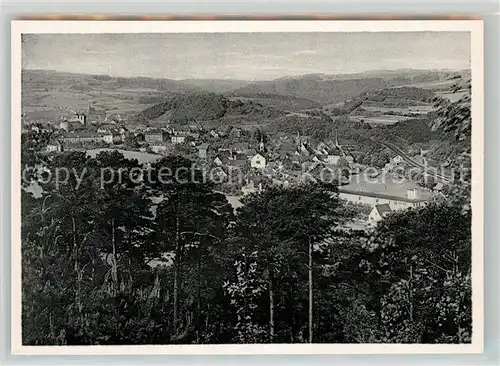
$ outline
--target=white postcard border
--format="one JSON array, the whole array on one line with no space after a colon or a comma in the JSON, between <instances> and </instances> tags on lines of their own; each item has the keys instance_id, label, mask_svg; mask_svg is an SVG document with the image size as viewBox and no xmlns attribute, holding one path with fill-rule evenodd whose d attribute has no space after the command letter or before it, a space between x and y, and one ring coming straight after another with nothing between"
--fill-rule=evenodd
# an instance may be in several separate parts
<instances>
[{"instance_id":1,"label":"white postcard border","mask_svg":"<svg viewBox=\"0 0 500 366\"><path fill-rule=\"evenodd\" d=\"M453 20L425 21L419 20L343 21L179 21L21 21L11 22L11 61L12 65L11 94L12 98L11 135L12 146L11 155L11 228L12 252L11 257L12 275L11 298L11 354L16 355L214 355L319 354L463 354L482 353L484 345L484 272L483 267L484 191L484 99L483 22L479 20ZM473 331L471 344L281 344L215 345L154 345L126 346L23 346L21 335L21 212L20 168L21 107L21 33L155 33L278 32L392 32L440 31L471 32L472 118L472 191L471 198L473 215L472 226L472 243Z\"/></svg>"}]
</instances>

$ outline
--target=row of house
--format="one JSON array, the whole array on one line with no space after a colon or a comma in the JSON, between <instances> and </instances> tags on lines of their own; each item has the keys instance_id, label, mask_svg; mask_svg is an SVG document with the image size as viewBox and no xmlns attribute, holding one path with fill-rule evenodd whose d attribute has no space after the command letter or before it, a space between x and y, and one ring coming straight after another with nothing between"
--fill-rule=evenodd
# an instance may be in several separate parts
<instances>
[{"instance_id":1,"label":"row of house","mask_svg":"<svg viewBox=\"0 0 500 366\"><path fill-rule=\"evenodd\" d=\"M101 110L96 110L90 103L87 109L84 113L77 112L70 116L63 116L61 121L58 126L59 131L55 133L55 135L46 148L47 151L63 151L65 146L77 143L97 143L101 142L109 144L115 144L123 142L129 132L125 126L121 125L115 120L107 117L105 111Z\"/></svg>"},{"instance_id":2,"label":"row of house","mask_svg":"<svg viewBox=\"0 0 500 366\"><path fill-rule=\"evenodd\" d=\"M168 142L169 141L173 144L182 144L191 141L195 141L199 139L200 135L198 132L184 131L173 130L170 132L166 130L158 129L151 129L144 132L144 138L146 143L152 144Z\"/></svg>"},{"instance_id":3,"label":"row of house","mask_svg":"<svg viewBox=\"0 0 500 366\"><path fill-rule=\"evenodd\" d=\"M119 132L115 131L100 132L88 131L83 131L75 133L65 133L56 136L47 144L46 149L47 152L60 152L65 150L65 146L77 143L97 143L101 142L109 144L116 144L122 141L122 136Z\"/></svg>"},{"instance_id":4,"label":"row of house","mask_svg":"<svg viewBox=\"0 0 500 366\"><path fill-rule=\"evenodd\" d=\"M273 158L289 159L294 163L301 163L309 161L314 162L321 162L332 165L339 165L342 160L347 167L354 163L354 158L350 155L344 155L340 149L334 146L321 142L314 144L306 135L306 138L297 138L295 143L293 143L286 141L279 143L273 154Z\"/></svg>"},{"instance_id":5,"label":"row of house","mask_svg":"<svg viewBox=\"0 0 500 366\"><path fill-rule=\"evenodd\" d=\"M261 170L265 168L268 160L265 146L262 140L259 144L258 151L253 148L246 142L240 142L229 145L229 146L220 148L210 154L213 157L212 164L220 167L225 166L238 167L243 168L248 162L251 168L253 168ZM210 146L207 142L197 146L198 150L198 155L200 159L208 159Z\"/></svg>"},{"instance_id":6,"label":"row of house","mask_svg":"<svg viewBox=\"0 0 500 366\"><path fill-rule=\"evenodd\" d=\"M209 136L210 136L215 139L223 138L228 137L235 138L239 138L243 136L244 130L238 127L225 127L227 128L215 129L211 129L209 132Z\"/></svg>"}]
</instances>

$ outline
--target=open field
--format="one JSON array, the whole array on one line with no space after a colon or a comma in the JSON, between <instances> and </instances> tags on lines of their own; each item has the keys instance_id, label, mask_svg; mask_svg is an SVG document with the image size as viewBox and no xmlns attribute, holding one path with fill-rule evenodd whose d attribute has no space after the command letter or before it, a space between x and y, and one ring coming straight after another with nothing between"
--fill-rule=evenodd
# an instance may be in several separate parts
<instances>
[{"instance_id":1,"label":"open field","mask_svg":"<svg viewBox=\"0 0 500 366\"><path fill-rule=\"evenodd\" d=\"M29 119L38 119L51 121L60 119L60 117L77 111L85 111L90 102L95 109L106 111L106 114L117 113L124 117L132 115L153 105L152 103L141 103L138 97L138 93L123 92L122 94L115 91L109 92L92 91L86 92L64 91L30 91L28 90L23 92L22 103L22 110Z\"/></svg>"},{"instance_id":2,"label":"open field","mask_svg":"<svg viewBox=\"0 0 500 366\"><path fill-rule=\"evenodd\" d=\"M384 116L374 117L369 117L364 119L364 123L372 124L391 125L403 120L411 119L411 117L396 116L386 115L382 115Z\"/></svg>"},{"instance_id":3,"label":"open field","mask_svg":"<svg viewBox=\"0 0 500 366\"><path fill-rule=\"evenodd\" d=\"M363 109L370 112L380 112L385 113L392 112L396 114L416 113L423 114L433 111L435 108L431 105L422 105L418 106L411 106L403 108L397 107L393 107L371 106L363 106Z\"/></svg>"},{"instance_id":4,"label":"open field","mask_svg":"<svg viewBox=\"0 0 500 366\"><path fill-rule=\"evenodd\" d=\"M451 102L455 102L461 99L464 95L468 94L468 92L466 91L459 91L455 93L451 92L437 92L436 95L450 100Z\"/></svg>"},{"instance_id":5,"label":"open field","mask_svg":"<svg viewBox=\"0 0 500 366\"><path fill-rule=\"evenodd\" d=\"M108 151L117 151L123 154L126 159L137 159L140 164L156 161L162 157L159 155L142 152L125 150L108 148L102 148L98 149L87 150L87 154L92 157L94 157L101 152Z\"/></svg>"},{"instance_id":6,"label":"open field","mask_svg":"<svg viewBox=\"0 0 500 366\"><path fill-rule=\"evenodd\" d=\"M428 82L417 83L408 85L406 86L416 87L424 89L435 90L447 90L452 86L457 83L457 80L451 79L453 80L447 80Z\"/></svg>"},{"instance_id":7,"label":"open field","mask_svg":"<svg viewBox=\"0 0 500 366\"><path fill-rule=\"evenodd\" d=\"M362 121L369 124L373 124L390 125L394 124L400 121L410 120L415 118L416 117L412 117L393 115L383 115L374 117L370 117L358 115L353 115L355 116L349 116L349 118L355 121L360 122Z\"/></svg>"}]
</instances>

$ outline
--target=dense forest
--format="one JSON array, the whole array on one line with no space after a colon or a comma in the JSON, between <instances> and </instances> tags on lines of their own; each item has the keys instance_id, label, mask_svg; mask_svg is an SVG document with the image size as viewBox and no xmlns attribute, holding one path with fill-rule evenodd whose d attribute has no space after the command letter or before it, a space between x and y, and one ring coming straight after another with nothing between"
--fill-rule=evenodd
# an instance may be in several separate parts
<instances>
[{"instance_id":1,"label":"dense forest","mask_svg":"<svg viewBox=\"0 0 500 366\"><path fill-rule=\"evenodd\" d=\"M431 102L433 98L434 93L430 90L414 87L401 86L403 87L399 87L380 89L373 91L369 91L361 94L360 98L364 101L383 102L391 101L391 105L394 100L412 101L425 102Z\"/></svg>"},{"instance_id":2,"label":"dense forest","mask_svg":"<svg viewBox=\"0 0 500 366\"><path fill-rule=\"evenodd\" d=\"M227 115L238 115L251 116L254 118L275 118L286 113L270 106L265 106L252 100L231 100L219 94L213 93L185 93L169 98L165 101L154 105L140 112L134 117L134 121L144 123L158 118L168 120L172 123L184 124L188 122L209 121L219 119Z\"/></svg>"},{"instance_id":3,"label":"dense forest","mask_svg":"<svg viewBox=\"0 0 500 366\"><path fill-rule=\"evenodd\" d=\"M112 181L99 190L98 168L111 166L126 171L138 165L117 153L102 153L93 160L82 153L70 153L54 159L49 166L86 168L85 179L77 189L75 176L57 190L49 183L43 187L48 194L39 199L23 197L23 338L25 344L119 344L299 342L464 342L470 341L470 229L470 215L461 213L460 207L443 204L393 215L382 222L373 234L335 230L336 224L348 219L337 198L335 187L307 185L286 189L270 188L262 194L249 196L235 215L223 196L212 191L210 184L168 184L143 186ZM173 169L191 164L183 158L167 157L157 164ZM153 216L151 210L153 197L164 197ZM153 261L164 262L165 266L147 266ZM312 303L315 310L311 313L307 310Z\"/></svg>"},{"instance_id":4,"label":"dense forest","mask_svg":"<svg viewBox=\"0 0 500 366\"><path fill-rule=\"evenodd\" d=\"M191 171L192 162L179 156L167 156L147 168L114 152L102 152L93 159L81 151L42 156L36 152L44 137L32 131L22 141L23 168L43 165L46 169L34 172L42 179L43 196L38 198L22 191L22 288L23 344L29 345L277 343L362 343L371 342L424 343L466 343L471 341L471 232L470 185L456 181L444 202L390 214L369 232L340 229L340 225L351 218L351 212L338 197L336 185L309 183L286 188L270 187L261 193L247 196L238 210L234 211L224 196L214 191L212 184ZM436 128L454 134L460 141L470 134L470 117L462 113L468 102L442 103ZM184 172L181 179L159 179L160 168ZM55 178L56 169L69 168L66 184L59 184ZM455 162L459 166L468 155L467 149ZM121 171L121 179L110 172Z\"/></svg>"},{"instance_id":5,"label":"dense forest","mask_svg":"<svg viewBox=\"0 0 500 366\"><path fill-rule=\"evenodd\" d=\"M339 106L327 107L324 109L328 110L331 115L337 116L342 115L346 115L350 113L360 106L362 105L363 101L358 99L354 99L354 100L347 102L343 103Z\"/></svg>"}]
</instances>

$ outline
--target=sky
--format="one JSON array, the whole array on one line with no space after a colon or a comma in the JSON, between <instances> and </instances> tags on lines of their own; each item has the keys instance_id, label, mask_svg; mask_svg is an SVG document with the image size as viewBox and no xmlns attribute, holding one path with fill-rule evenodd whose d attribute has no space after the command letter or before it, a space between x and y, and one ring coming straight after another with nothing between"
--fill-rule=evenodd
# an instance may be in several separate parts
<instances>
[{"instance_id":1,"label":"sky","mask_svg":"<svg viewBox=\"0 0 500 366\"><path fill-rule=\"evenodd\" d=\"M349 33L202 33L124 34L23 34L22 57L23 68L52 70L69 72L127 77L139 76L159 78L184 79L194 78L215 79L267 80L281 77L314 73L335 74L353 73L374 70L390 70L406 68L419 69L440 69L461 70L470 68L470 34L466 32L353 32Z\"/></svg>"}]
</instances>

